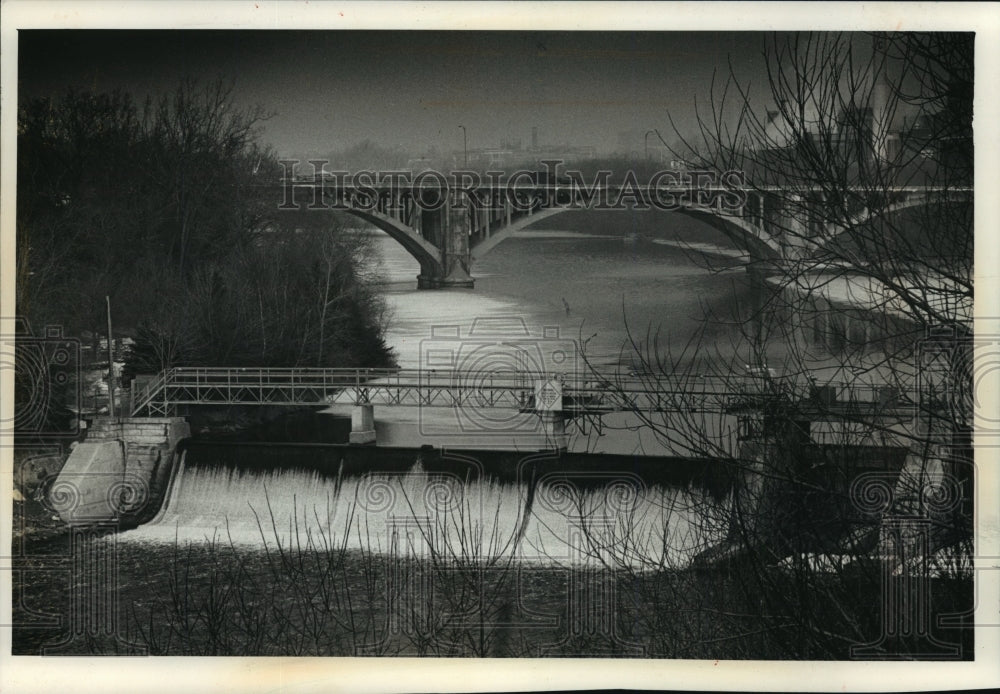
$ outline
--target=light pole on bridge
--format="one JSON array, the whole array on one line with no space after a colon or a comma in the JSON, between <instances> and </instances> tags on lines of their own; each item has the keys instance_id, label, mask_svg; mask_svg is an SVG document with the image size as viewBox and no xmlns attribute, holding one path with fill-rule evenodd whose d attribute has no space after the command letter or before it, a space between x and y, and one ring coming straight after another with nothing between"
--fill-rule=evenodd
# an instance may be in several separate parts
<instances>
[{"instance_id":1,"label":"light pole on bridge","mask_svg":"<svg viewBox=\"0 0 1000 694\"><path fill-rule=\"evenodd\" d=\"M463 144L464 160L464 164L465 168L468 168L468 161L467 138L467 132L465 126L461 124L457 126L463 130Z\"/></svg>"},{"instance_id":2,"label":"light pole on bridge","mask_svg":"<svg viewBox=\"0 0 1000 694\"><path fill-rule=\"evenodd\" d=\"M645 132L644 137L644 158L648 160L649 159L648 148L648 135L655 132L654 128Z\"/></svg>"}]
</instances>

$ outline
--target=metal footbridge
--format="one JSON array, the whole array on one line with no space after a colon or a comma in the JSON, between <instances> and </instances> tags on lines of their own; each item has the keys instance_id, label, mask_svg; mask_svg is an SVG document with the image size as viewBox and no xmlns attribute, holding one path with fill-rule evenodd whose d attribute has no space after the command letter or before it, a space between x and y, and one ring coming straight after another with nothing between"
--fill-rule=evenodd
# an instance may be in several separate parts
<instances>
[{"instance_id":1,"label":"metal footbridge","mask_svg":"<svg viewBox=\"0 0 1000 694\"><path fill-rule=\"evenodd\" d=\"M422 369L228 368L175 367L162 372L134 391L132 416L168 416L174 414L178 406L217 405L262 405L321 406L334 404L462 408L549 409L559 404L562 411L588 413L643 409L707 407L721 408L730 393L713 379L706 379L701 388L668 395L637 378L592 374L585 378L577 375L547 375L522 371L500 371L480 372Z\"/></svg>"},{"instance_id":2,"label":"metal footbridge","mask_svg":"<svg viewBox=\"0 0 1000 694\"><path fill-rule=\"evenodd\" d=\"M500 408L527 411L561 412L567 418L624 411L731 412L757 407L766 399L777 398L803 402L815 396L788 380L745 376L686 376L681 383L669 388L652 376L627 376L620 373L548 374L526 371L471 371L420 369L371 369L176 367L164 371L142 383L133 382L131 416L173 416L181 406L257 405L326 406L335 404L451 408ZM895 410L912 408L914 400L898 392L872 386L847 388L841 385L841 390L826 402L827 406L891 405Z\"/></svg>"}]
</instances>

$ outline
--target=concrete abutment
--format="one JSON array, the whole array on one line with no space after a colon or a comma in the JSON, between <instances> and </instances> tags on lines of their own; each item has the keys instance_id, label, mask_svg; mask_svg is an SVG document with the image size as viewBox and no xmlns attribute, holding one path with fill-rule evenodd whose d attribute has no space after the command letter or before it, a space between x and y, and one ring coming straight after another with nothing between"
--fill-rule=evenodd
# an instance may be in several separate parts
<instances>
[{"instance_id":1,"label":"concrete abutment","mask_svg":"<svg viewBox=\"0 0 1000 694\"><path fill-rule=\"evenodd\" d=\"M190 436L190 426L183 417L146 418L94 418L84 441L75 445L49 492L49 501L66 525L83 526L111 523L137 524L153 516L162 503L178 442Z\"/></svg>"}]
</instances>

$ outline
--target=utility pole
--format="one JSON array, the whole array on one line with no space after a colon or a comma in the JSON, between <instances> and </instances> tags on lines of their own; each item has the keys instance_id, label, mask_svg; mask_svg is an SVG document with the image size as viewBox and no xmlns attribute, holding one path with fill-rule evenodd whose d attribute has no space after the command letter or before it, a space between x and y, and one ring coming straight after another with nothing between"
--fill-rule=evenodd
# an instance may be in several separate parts
<instances>
[{"instance_id":1,"label":"utility pole","mask_svg":"<svg viewBox=\"0 0 1000 694\"><path fill-rule=\"evenodd\" d=\"M109 414L113 419L116 415L116 409L114 391L114 370L112 330L110 300L109 296L106 296L107 318L107 343L109 362L108 380L109 396Z\"/></svg>"},{"instance_id":2,"label":"utility pole","mask_svg":"<svg viewBox=\"0 0 1000 694\"><path fill-rule=\"evenodd\" d=\"M464 164L465 168L468 168L468 161L467 138L467 133L466 129L464 125L457 126L463 130L463 142L464 160Z\"/></svg>"}]
</instances>

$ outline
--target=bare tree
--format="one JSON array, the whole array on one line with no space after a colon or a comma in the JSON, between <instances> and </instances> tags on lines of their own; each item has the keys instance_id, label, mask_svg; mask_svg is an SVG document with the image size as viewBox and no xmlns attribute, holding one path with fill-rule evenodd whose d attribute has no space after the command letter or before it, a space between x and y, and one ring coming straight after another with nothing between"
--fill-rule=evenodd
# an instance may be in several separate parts
<instances>
[{"instance_id":1,"label":"bare tree","mask_svg":"<svg viewBox=\"0 0 1000 694\"><path fill-rule=\"evenodd\" d=\"M118 329L136 333L139 343L128 365L129 374L184 364L228 364L290 366L385 364L392 356L383 340L384 312L365 269L375 248L364 236L347 232L333 213L307 216L278 209L277 193L280 168L272 151L259 142L260 128L270 115L256 107L242 108L235 100L232 86L219 82L203 85L188 81L158 100L138 105L128 93L97 94L70 92L59 99L29 100L19 110L18 306L36 325L61 324L69 334L91 331L95 343L105 330L104 297L110 295Z\"/></svg>"},{"instance_id":2,"label":"bare tree","mask_svg":"<svg viewBox=\"0 0 1000 694\"><path fill-rule=\"evenodd\" d=\"M726 541L696 557L693 564L731 572L726 602L700 602L698 609L732 625L731 638L759 657L764 643L771 657L847 657L871 641L870 655L919 653L929 640L946 652L937 632L901 636L871 614L892 574L917 574L921 587L936 581L935 609L971 604L971 427L972 191L972 34L797 34L772 38L763 50L768 72L766 105L732 72L699 113L697 134L674 132L684 147L673 155L696 170L744 172L748 199L739 212L684 210L709 221L751 250L750 272L755 290L737 300L733 316L705 316L705 330L678 353L663 348L658 331L630 337L622 361L633 366L610 384L608 398L634 403L630 415L673 451L728 468L734 489L726 503L705 503L693 508L705 529L727 526ZM691 607L691 600L679 594L662 608L668 613ZM604 540L593 551L624 550L623 540ZM629 396L637 387L655 394L653 404ZM732 325L727 341L717 339L720 318ZM969 646L964 635L952 631L947 640ZM659 614L649 617L660 624L672 621Z\"/></svg>"}]
</instances>

